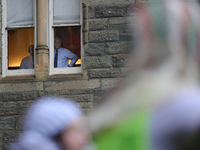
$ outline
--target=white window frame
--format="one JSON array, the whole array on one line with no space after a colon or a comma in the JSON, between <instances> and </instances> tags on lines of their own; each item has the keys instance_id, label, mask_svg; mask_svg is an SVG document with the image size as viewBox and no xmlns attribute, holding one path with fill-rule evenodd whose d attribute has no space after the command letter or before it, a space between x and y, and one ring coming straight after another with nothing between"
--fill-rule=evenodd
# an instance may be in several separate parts
<instances>
[{"instance_id":1,"label":"white window frame","mask_svg":"<svg viewBox=\"0 0 200 150\"><path fill-rule=\"evenodd\" d=\"M33 0L33 25L17 26L11 26L7 27L7 0L2 0L2 34L2 77L8 76L25 75L34 75L35 73L35 69L24 69L8 70L8 30L11 29L17 29L32 28L33 26L34 30L34 50L36 47L37 38L36 33L37 33L36 24L36 0ZM35 63L35 56L34 58L34 65ZM35 54L35 49L34 52L34 57L36 53Z\"/></svg>"},{"instance_id":2,"label":"white window frame","mask_svg":"<svg viewBox=\"0 0 200 150\"><path fill-rule=\"evenodd\" d=\"M50 69L49 75L62 74L79 74L83 72L82 65L83 46L82 37L83 36L82 31L82 0L80 0L80 22L71 24L73 23L58 24L54 25L53 22L53 0L49 0L49 14L48 12L49 18L48 16L49 22L49 34L48 38L49 37L48 41L49 41L48 45L49 49L49 71ZM80 33L81 57L81 66L79 67L72 67L58 68L54 68L54 27L66 27L69 26L80 26Z\"/></svg>"}]
</instances>

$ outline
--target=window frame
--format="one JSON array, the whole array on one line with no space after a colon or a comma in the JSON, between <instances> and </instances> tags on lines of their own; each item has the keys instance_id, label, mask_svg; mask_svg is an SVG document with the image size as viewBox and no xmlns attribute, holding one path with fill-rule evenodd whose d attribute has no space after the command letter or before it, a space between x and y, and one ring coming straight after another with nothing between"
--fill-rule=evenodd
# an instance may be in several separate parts
<instances>
[{"instance_id":1,"label":"window frame","mask_svg":"<svg viewBox=\"0 0 200 150\"><path fill-rule=\"evenodd\" d=\"M82 65L83 47L83 43L82 36L83 38L82 27L82 19L83 21L82 14L82 0L79 0L80 6L80 19L79 23L69 23L55 24L54 26L53 21L53 0L49 0L48 3L49 1L48 7L49 5L48 12L49 12L48 16L49 22L48 28L49 33L48 38L49 56L49 75L64 74L79 74L83 73ZM54 28L57 27L67 27L69 26L80 26L80 39L81 61L81 66L79 67L72 67L58 68L54 68Z\"/></svg>"},{"instance_id":2,"label":"window frame","mask_svg":"<svg viewBox=\"0 0 200 150\"><path fill-rule=\"evenodd\" d=\"M36 10L37 0L33 0L33 25L15 26L7 26L7 0L2 0L2 77L9 76L27 75L34 75L35 73L35 69L24 69L8 70L8 32L9 30L20 29L30 28L34 28L34 49L37 48L36 47L37 38L36 33L37 33L36 20ZM35 49L34 51L34 56L35 56L36 56L36 54ZM34 57L34 59L34 67L36 63L35 62L35 57Z\"/></svg>"}]
</instances>

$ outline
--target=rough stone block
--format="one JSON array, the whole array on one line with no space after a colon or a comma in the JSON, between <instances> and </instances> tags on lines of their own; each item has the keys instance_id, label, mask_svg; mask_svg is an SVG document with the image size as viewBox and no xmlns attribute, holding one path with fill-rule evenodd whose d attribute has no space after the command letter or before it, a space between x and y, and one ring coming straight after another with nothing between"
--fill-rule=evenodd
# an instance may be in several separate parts
<instances>
[{"instance_id":1,"label":"rough stone block","mask_svg":"<svg viewBox=\"0 0 200 150\"><path fill-rule=\"evenodd\" d=\"M108 41L106 42L113 41L118 41L119 39L119 31L117 30L104 30L102 31L90 31L88 34L88 41L91 42L104 42Z\"/></svg>"},{"instance_id":2,"label":"rough stone block","mask_svg":"<svg viewBox=\"0 0 200 150\"><path fill-rule=\"evenodd\" d=\"M4 116L0 117L0 123L1 121L0 126L0 131L5 131L14 130L15 118L14 116Z\"/></svg>"},{"instance_id":3,"label":"rough stone block","mask_svg":"<svg viewBox=\"0 0 200 150\"><path fill-rule=\"evenodd\" d=\"M22 113L24 114L32 102L33 101L18 101L20 102L16 102L16 109L17 113L23 114Z\"/></svg>"},{"instance_id":4,"label":"rough stone block","mask_svg":"<svg viewBox=\"0 0 200 150\"><path fill-rule=\"evenodd\" d=\"M83 32L83 42L84 44L88 43L88 32Z\"/></svg>"},{"instance_id":5,"label":"rough stone block","mask_svg":"<svg viewBox=\"0 0 200 150\"><path fill-rule=\"evenodd\" d=\"M83 108L92 108L94 105L94 103L92 102L79 102L78 104Z\"/></svg>"},{"instance_id":6,"label":"rough stone block","mask_svg":"<svg viewBox=\"0 0 200 150\"><path fill-rule=\"evenodd\" d=\"M58 97L56 96L58 96L58 92L57 91L53 91L49 92L45 91L46 92L38 92L38 97L52 96Z\"/></svg>"},{"instance_id":7,"label":"rough stone block","mask_svg":"<svg viewBox=\"0 0 200 150\"><path fill-rule=\"evenodd\" d=\"M48 91L52 91L56 89L57 90L62 90L77 89L83 89L87 88L88 89L92 89L99 88L100 86L100 80L94 79L96 80L82 80L66 81L53 82L49 81L44 83L45 87L45 90Z\"/></svg>"},{"instance_id":8,"label":"rough stone block","mask_svg":"<svg viewBox=\"0 0 200 150\"><path fill-rule=\"evenodd\" d=\"M105 46L105 53L108 54L125 54L130 52L132 48L132 43L130 42L119 42L121 43L115 42L109 42L111 43L106 43Z\"/></svg>"},{"instance_id":9,"label":"rough stone block","mask_svg":"<svg viewBox=\"0 0 200 150\"><path fill-rule=\"evenodd\" d=\"M13 142L19 137L20 133L21 132L16 131L18 132L4 132L3 139L3 143L12 143Z\"/></svg>"},{"instance_id":10,"label":"rough stone block","mask_svg":"<svg viewBox=\"0 0 200 150\"><path fill-rule=\"evenodd\" d=\"M131 33L131 29L129 24L119 24L115 25L109 25L109 29L114 30L118 30L121 36L122 35L125 33Z\"/></svg>"},{"instance_id":11,"label":"rough stone block","mask_svg":"<svg viewBox=\"0 0 200 150\"><path fill-rule=\"evenodd\" d=\"M87 18L92 19L90 18L95 18L95 7L93 6L88 6L88 14Z\"/></svg>"},{"instance_id":12,"label":"rough stone block","mask_svg":"<svg viewBox=\"0 0 200 150\"><path fill-rule=\"evenodd\" d=\"M60 95L66 95L70 94L70 91L68 90L62 90L57 93Z\"/></svg>"},{"instance_id":13,"label":"rough stone block","mask_svg":"<svg viewBox=\"0 0 200 150\"><path fill-rule=\"evenodd\" d=\"M3 150L3 132L0 132L0 150Z\"/></svg>"},{"instance_id":14,"label":"rough stone block","mask_svg":"<svg viewBox=\"0 0 200 150\"><path fill-rule=\"evenodd\" d=\"M92 94L94 92L93 89L80 89L76 90L70 90L70 94L73 95L86 94Z\"/></svg>"},{"instance_id":15,"label":"rough stone block","mask_svg":"<svg viewBox=\"0 0 200 150\"><path fill-rule=\"evenodd\" d=\"M108 78L119 77L121 73L121 70L119 69L100 69L96 70L90 70L88 71L89 77L90 78Z\"/></svg>"},{"instance_id":16,"label":"rough stone block","mask_svg":"<svg viewBox=\"0 0 200 150\"><path fill-rule=\"evenodd\" d=\"M24 117L22 116L17 116L15 117L16 123L16 130L18 131L22 131L23 128L22 127L23 122L24 120L23 121Z\"/></svg>"},{"instance_id":17,"label":"rough stone block","mask_svg":"<svg viewBox=\"0 0 200 150\"><path fill-rule=\"evenodd\" d=\"M110 68L112 66L111 61L111 57L109 56L102 56L100 57L85 57L84 60L84 67L85 69L94 68Z\"/></svg>"},{"instance_id":18,"label":"rough stone block","mask_svg":"<svg viewBox=\"0 0 200 150\"><path fill-rule=\"evenodd\" d=\"M84 95L66 95L65 97L69 98L78 102L89 102L93 101L93 98L92 94L86 94Z\"/></svg>"},{"instance_id":19,"label":"rough stone block","mask_svg":"<svg viewBox=\"0 0 200 150\"><path fill-rule=\"evenodd\" d=\"M26 92L31 91L42 91L43 89L43 82L28 82L26 83L11 83L13 84L7 83L1 83L0 86L0 93L7 92L21 92L28 91Z\"/></svg>"},{"instance_id":20,"label":"rough stone block","mask_svg":"<svg viewBox=\"0 0 200 150\"><path fill-rule=\"evenodd\" d=\"M37 92L25 92L17 93L11 92L13 93L3 93L2 96L3 101L15 101L30 100L35 100L37 97Z\"/></svg>"},{"instance_id":21,"label":"rough stone block","mask_svg":"<svg viewBox=\"0 0 200 150\"><path fill-rule=\"evenodd\" d=\"M126 66L127 60L128 59L127 55L114 55L116 56L112 56L113 67L116 67L117 68Z\"/></svg>"},{"instance_id":22,"label":"rough stone block","mask_svg":"<svg viewBox=\"0 0 200 150\"><path fill-rule=\"evenodd\" d=\"M82 25L83 32L88 31L88 21L89 20L85 19L83 21L83 27Z\"/></svg>"},{"instance_id":23,"label":"rough stone block","mask_svg":"<svg viewBox=\"0 0 200 150\"><path fill-rule=\"evenodd\" d=\"M89 19L88 22L88 28L90 31L97 30L106 30L108 27L108 19Z\"/></svg>"},{"instance_id":24,"label":"rough stone block","mask_svg":"<svg viewBox=\"0 0 200 150\"><path fill-rule=\"evenodd\" d=\"M95 9L95 16L96 18L111 17L122 17L127 15L127 9L128 5L124 5L120 6L96 6Z\"/></svg>"},{"instance_id":25,"label":"rough stone block","mask_svg":"<svg viewBox=\"0 0 200 150\"><path fill-rule=\"evenodd\" d=\"M109 92L109 90L107 89L97 89L99 90L95 90L94 96L97 97L106 97Z\"/></svg>"},{"instance_id":26,"label":"rough stone block","mask_svg":"<svg viewBox=\"0 0 200 150\"><path fill-rule=\"evenodd\" d=\"M114 25L127 24L131 23L131 18L129 17L116 17L112 18L109 18L109 25Z\"/></svg>"},{"instance_id":27,"label":"rough stone block","mask_svg":"<svg viewBox=\"0 0 200 150\"><path fill-rule=\"evenodd\" d=\"M101 79L101 88L104 89L108 89L119 85L116 84L119 82L119 78L111 78L109 79Z\"/></svg>"},{"instance_id":28,"label":"rough stone block","mask_svg":"<svg viewBox=\"0 0 200 150\"><path fill-rule=\"evenodd\" d=\"M102 43L89 43L84 46L84 50L86 57L87 55L90 56L95 56L104 55L104 44Z\"/></svg>"},{"instance_id":29,"label":"rough stone block","mask_svg":"<svg viewBox=\"0 0 200 150\"><path fill-rule=\"evenodd\" d=\"M120 34L120 41L133 41L133 37L131 33L124 33Z\"/></svg>"},{"instance_id":30,"label":"rough stone block","mask_svg":"<svg viewBox=\"0 0 200 150\"><path fill-rule=\"evenodd\" d=\"M128 75L131 70L130 68L121 68L121 77L124 77Z\"/></svg>"},{"instance_id":31,"label":"rough stone block","mask_svg":"<svg viewBox=\"0 0 200 150\"><path fill-rule=\"evenodd\" d=\"M15 108L15 103L13 102L0 102L0 115L9 114L15 114L16 112L16 108L15 110L16 106Z\"/></svg>"}]
</instances>

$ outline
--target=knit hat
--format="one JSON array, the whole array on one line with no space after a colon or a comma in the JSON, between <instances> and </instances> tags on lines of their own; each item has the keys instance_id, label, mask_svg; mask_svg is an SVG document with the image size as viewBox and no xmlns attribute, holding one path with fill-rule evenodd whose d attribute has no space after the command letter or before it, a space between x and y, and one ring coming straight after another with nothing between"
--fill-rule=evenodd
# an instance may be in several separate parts
<instances>
[{"instance_id":1,"label":"knit hat","mask_svg":"<svg viewBox=\"0 0 200 150\"><path fill-rule=\"evenodd\" d=\"M24 149L29 150L35 149L40 150L60 150L60 147L58 143L54 139L57 135L61 134L65 129L71 125L71 123L83 115L83 113L80 107L73 101L65 98L51 97L44 97L35 101L28 110L24 120L23 133L15 144L13 144L11 149L14 150L20 150Z\"/></svg>"}]
</instances>

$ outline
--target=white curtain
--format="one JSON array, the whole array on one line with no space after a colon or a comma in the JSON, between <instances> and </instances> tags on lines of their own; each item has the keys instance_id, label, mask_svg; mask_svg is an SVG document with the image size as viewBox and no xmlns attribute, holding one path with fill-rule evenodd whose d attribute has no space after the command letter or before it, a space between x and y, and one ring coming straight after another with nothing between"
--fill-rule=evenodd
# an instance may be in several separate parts
<instances>
[{"instance_id":1,"label":"white curtain","mask_svg":"<svg viewBox=\"0 0 200 150\"><path fill-rule=\"evenodd\" d=\"M29 25L33 25L33 0L7 0L7 26L14 26Z\"/></svg>"},{"instance_id":2,"label":"white curtain","mask_svg":"<svg viewBox=\"0 0 200 150\"><path fill-rule=\"evenodd\" d=\"M53 12L54 12L53 16L53 20L54 24L63 23L79 23L80 21L80 0L54 0L54 7Z\"/></svg>"}]
</instances>

